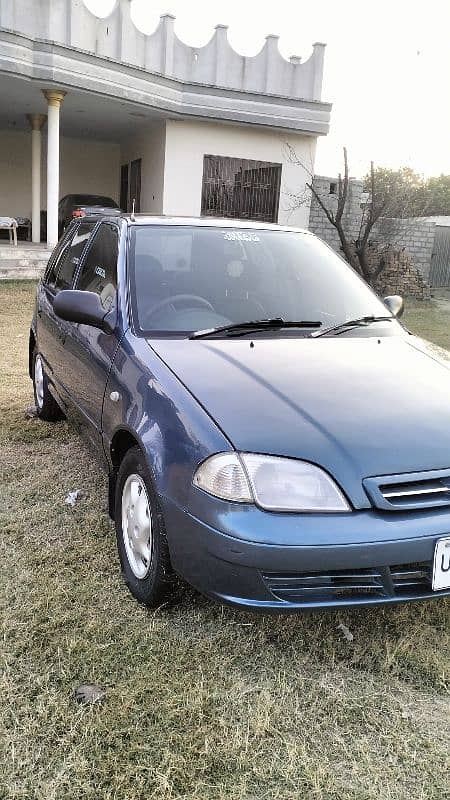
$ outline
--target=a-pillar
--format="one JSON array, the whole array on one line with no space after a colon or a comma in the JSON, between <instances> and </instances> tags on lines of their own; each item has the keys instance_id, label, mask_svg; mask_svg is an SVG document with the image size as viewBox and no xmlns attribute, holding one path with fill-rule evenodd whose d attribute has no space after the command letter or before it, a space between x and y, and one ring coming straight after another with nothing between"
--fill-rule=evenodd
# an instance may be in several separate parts
<instances>
[{"instance_id":1,"label":"a-pillar","mask_svg":"<svg viewBox=\"0 0 450 800\"><path fill-rule=\"evenodd\" d=\"M43 90L48 105L47 152L47 243L52 246L56 244L58 240L58 214L60 159L59 151L60 129L60 106L65 96L66 92L58 90Z\"/></svg>"},{"instance_id":2,"label":"a-pillar","mask_svg":"<svg viewBox=\"0 0 450 800\"><path fill-rule=\"evenodd\" d=\"M31 127L32 147L32 211L31 215L32 227L32 242L40 243L40 222L41 200L41 131L46 119L46 115L42 114L30 114L26 116Z\"/></svg>"}]
</instances>

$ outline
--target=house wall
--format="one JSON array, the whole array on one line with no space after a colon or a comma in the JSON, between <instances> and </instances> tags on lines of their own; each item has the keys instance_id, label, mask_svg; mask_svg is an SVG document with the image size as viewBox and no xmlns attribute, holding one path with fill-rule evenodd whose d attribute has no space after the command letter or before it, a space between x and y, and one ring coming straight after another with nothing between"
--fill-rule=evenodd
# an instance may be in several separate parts
<instances>
[{"instance_id":1,"label":"house wall","mask_svg":"<svg viewBox=\"0 0 450 800\"><path fill-rule=\"evenodd\" d=\"M0 216L22 216L31 217L31 133L27 133L12 131L0 131Z\"/></svg>"},{"instance_id":2,"label":"house wall","mask_svg":"<svg viewBox=\"0 0 450 800\"><path fill-rule=\"evenodd\" d=\"M233 49L228 41L227 26L218 25L212 38L204 47L191 47L179 39L175 32L175 18L170 14L163 14L156 30L147 36L134 25L130 0L118 0L109 14L102 19L90 12L82 0L20 0L2 0L0 4L0 27L33 39L55 42L67 50L74 49L93 54L112 63L138 67L147 82L148 73L158 73L170 78L175 78L186 84L193 83L231 88L240 91L261 92L304 100L320 101L321 97L325 44L315 42L311 55L305 60L295 56L286 61L278 49L278 36L268 35L261 51L255 56L242 56ZM39 62L39 78L42 79L42 66ZM129 86L124 89L133 90L134 86Z\"/></svg>"},{"instance_id":3,"label":"house wall","mask_svg":"<svg viewBox=\"0 0 450 800\"><path fill-rule=\"evenodd\" d=\"M149 126L147 130L131 135L120 144L64 137L60 141L61 170L60 175L60 197L70 193L101 193L119 201L120 183L120 165L138 158L142 158L141 189L141 211L146 212L200 216L204 154L210 154L282 163L282 171L278 222L303 227L308 227L309 203L303 198L307 176L303 168L293 164L289 158L286 145L288 140L300 160L312 168L315 154L315 137L256 129L252 127L193 121L166 120ZM0 131L0 215L31 217L31 131ZM41 209L46 209L46 131L44 127L42 138ZM302 198L300 206L291 198L294 194Z\"/></svg>"},{"instance_id":4,"label":"house wall","mask_svg":"<svg viewBox=\"0 0 450 800\"><path fill-rule=\"evenodd\" d=\"M141 211L150 213L161 214L163 210L163 198L165 151L165 143L166 135L165 122L161 122L136 135L132 135L121 144L120 151L120 164L129 163L136 159L142 158L141 173Z\"/></svg>"},{"instance_id":5,"label":"house wall","mask_svg":"<svg viewBox=\"0 0 450 800\"><path fill-rule=\"evenodd\" d=\"M117 201L119 196L119 164L120 148L118 144L114 143L62 137L60 143L60 197L73 193L82 193L103 194ZM46 176L46 155L44 151L44 179ZM44 193L43 201L46 208L46 197ZM43 139L45 144L46 138L44 134Z\"/></svg>"},{"instance_id":6,"label":"house wall","mask_svg":"<svg viewBox=\"0 0 450 800\"><path fill-rule=\"evenodd\" d=\"M309 200L298 206L292 199L291 194L303 195L307 176L303 168L293 164L289 157L286 145L288 141L295 150L298 159L313 169L316 139L303 135L268 131L242 126L193 121L168 120L166 124L166 154L164 172L163 210L165 214L200 216L203 167L203 156L207 154L282 163L282 173L278 222L301 227L308 227L309 211Z\"/></svg>"},{"instance_id":7,"label":"house wall","mask_svg":"<svg viewBox=\"0 0 450 800\"><path fill-rule=\"evenodd\" d=\"M100 193L118 200L119 186L119 160L120 150L118 144L62 137L60 143L61 168L60 173L60 198L69 193ZM0 131L0 215L31 217L31 132L21 131ZM44 129L42 136L41 203L41 209L46 209L46 134Z\"/></svg>"}]
</instances>

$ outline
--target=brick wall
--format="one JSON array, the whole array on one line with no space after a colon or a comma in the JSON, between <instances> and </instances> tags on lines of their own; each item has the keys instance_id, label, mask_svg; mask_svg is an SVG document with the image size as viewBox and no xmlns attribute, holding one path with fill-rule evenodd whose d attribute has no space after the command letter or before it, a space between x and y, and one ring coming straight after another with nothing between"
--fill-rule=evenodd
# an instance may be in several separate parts
<instances>
[{"instance_id":1,"label":"brick wall","mask_svg":"<svg viewBox=\"0 0 450 800\"><path fill-rule=\"evenodd\" d=\"M372 231L371 240L373 250L371 257L375 258L375 254L390 246L386 251L394 267L394 271L389 280L400 286L399 271L405 269L404 294L410 290L414 296L420 296L424 292L429 295L429 290L422 289L421 282L425 287L429 276L434 240L436 223L448 218L421 217L408 219L392 218L382 218ZM364 204L368 199L363 190L363 180L349 179L349 197L343 219L343 226L350 239L354 240L358 238ZM309 229L325 241L334 249L341 254L340 242L336 230L329 222L314 196L311 202ZM314 186L326 206L334 212L337 207L337 186L337 178L317 176L314 179ZM412 279L412 272L417 273L417 281ZM398 252L398 259L394 259L394 251Z\"/></svg>"},{"instance_id":2,"label":"brick wall","mask_svg":"<svg viewBox=\"0 0 450 800\"><path fill-rule=\"evenodd\" d=\"M357 239L361 220L361 203L363 192L363 182L359 180L351 180L349 186L349 195L343 220L344 228L352 238ZM312 197L310 210L309 229L329 244L334 249L339 252L340 248L339 238L335 228L330 223L314 197ZM326 205L331 211L335 212L337 208L337 179L319 176L315 176L314 181L314 186ZM334 193L330 192L330 187L335 189Z\"/></svg>"},{"instance_id":3,"label":"brick wall","mask_svg":"<svg viewBox=\"0 0 450 800\"><path fill-rule=\"evenodd\" d=\"M367 252L369 262L375 270L382 258L385 265L383 270L374 282L373 287L382 298L388 295L396 294L421 300L430 299L431 294L429 285L418 269L413 264L409 253L404 249L398 249L395 245L389 244L370 243Z\"/></svg>"},{"instance_id":4,"label":"brick wall","mask_svg":"<svg viewBox=\"0 0 450 800\"><path fill-rule=\"evenodd\" d=\"M411 258L412 262L426 280L429 276L435 234L436 222L431 218L410 218L406 219L388 218L382 218L373 233L373 238L382 243L389 243L407 251Z\"/></svg>"}]
</instances>

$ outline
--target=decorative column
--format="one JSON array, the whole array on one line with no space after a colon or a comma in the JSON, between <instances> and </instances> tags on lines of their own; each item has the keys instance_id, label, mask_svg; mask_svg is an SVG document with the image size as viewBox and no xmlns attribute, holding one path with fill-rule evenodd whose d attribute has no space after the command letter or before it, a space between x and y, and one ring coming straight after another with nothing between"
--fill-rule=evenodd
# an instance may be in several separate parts
<instances>
[{"instance_id":1,"label":"decorative column","mask_svg":"<svg viewBox=\"0 0 450 800\"><path fill-rule=\"evenodd\" d=\"M40 243L40 221L41 199L41 130L46 120L46 115L42 114L28 114L27 118L32 130L31 132L32 142L32 210L31 214L32 228L32 242Z\"/></svg>"},{"instance_id":2,"label":"decorative column","mask_svg":"<svg viewBox=\"0 0 450 800\"><path fill-rule=\"evenodd\" d=\"M59 184L60 160L59 154L60 122L60 106L65 96L66 92L58 90L42 90L47 100L48 106L47 153L47 243L54 246L58 240L58 218Z\"/></svg>"},{"instance_id":3,"label":"decorative column","mask_svg":"<svg viewBox=\"0 0 450 800\"><path fill-rule=\"evenodd\" d=\"M173 76L174 60L174 44L175 36L174 29L175 17L169 13L166 13L160 16L160 25L156 31L161 31L162 44L161 53L161 70L162 74L171 77Z\"/></svg>"},{"instance_id":4,"label":"decorative column","mask_svg":"<svg viewBox=\"0 0 450 800\"><path fill-rule=\"evenodd\" d=\"M317 41L313 46L313 73L312 100L319 101L321 100L321 96L324 64L325 44Z\"/></svg>"},{"instance_id":5,"label":"decorative column","mask_svg":"<svg viewBox=\"0 0 450 800\"><path fill-rule=\"evenodd\" d=\"M274 94L279 93L280 89L279 82L281 57L278 45L279 37L276 35L267 35L264 49L265 57L265 91Z\"/></svg>"},{"instance_id":6,"label":"decorative column","mask_svg":"<svg viewBox=\"0 0 450 800\"><path fill-rule=\"evenodd\" d=\"M300 86L297 86L297 76L301 77L300 76L300 71L298 68L301 63L301 57L296 55L292 55L289 59L291 66L291 80L290 91L292 97L301 97Z\"/></svg>"},{"instance_id":7,"label":"decorative column","mask_svg":"<svg viewBox=\"0 0 450 800\"><path fill-rule=\"evenodd\" d=\"M227 85L227 56L229 48L228 37L228 26L222 24L218 24L215 29L216 57L216 62L214 83L218 86L223 87Z\"/></svg>"}]
</instances>

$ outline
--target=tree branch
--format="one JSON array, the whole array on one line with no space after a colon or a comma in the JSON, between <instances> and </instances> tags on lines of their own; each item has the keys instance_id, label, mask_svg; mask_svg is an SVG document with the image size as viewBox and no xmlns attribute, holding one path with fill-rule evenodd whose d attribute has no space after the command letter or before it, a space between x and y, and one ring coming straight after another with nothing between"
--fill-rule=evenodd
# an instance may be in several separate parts
<instances>
[{"instance_id":1,"label":"tree branch","mask_svg":"<svg viewBox=\"0 0 450 800\"><path fill-rule=\"evenodd\" d=\"M337 223L340 223L342 219L347 201L349 180L347 151L346 147L343 148L344 162L344 179L342 182L341 174L339 174L338 181L338 205L335 217Z\"/></svg>"}]
</instances>

